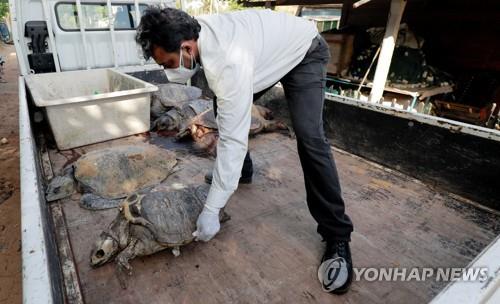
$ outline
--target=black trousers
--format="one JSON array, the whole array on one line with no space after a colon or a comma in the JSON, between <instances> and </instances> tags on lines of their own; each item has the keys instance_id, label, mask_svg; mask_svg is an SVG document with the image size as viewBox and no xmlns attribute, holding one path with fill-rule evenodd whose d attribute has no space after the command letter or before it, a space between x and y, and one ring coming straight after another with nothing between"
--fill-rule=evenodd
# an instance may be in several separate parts
<instances>
[{"instance_id":1,"label":"black trousers","mask_svg":"<svg viewBox=\"0 0 500 304\"><path fill-rule=\"evenodd\" d=\"M298 152L304 176L308 208L318 224L317 232L327 241L340 240L349 241L353 226L351 220L345 213L345 206L342 198L338 175L330 144L325 135L323 124L324 95L326 83L326 66L330 57L328 46L324 39L319 36L312 41L311 46L303 60L280 80L284 90L291 116L294 131L296 135ZM253 167L249 152L247 152L242 170L242 177L253 173ZM267 90L254 94L254 101L264 94ZM214 98L214 113L217 109L216 98Z\"/></svg>"}]
</instances>

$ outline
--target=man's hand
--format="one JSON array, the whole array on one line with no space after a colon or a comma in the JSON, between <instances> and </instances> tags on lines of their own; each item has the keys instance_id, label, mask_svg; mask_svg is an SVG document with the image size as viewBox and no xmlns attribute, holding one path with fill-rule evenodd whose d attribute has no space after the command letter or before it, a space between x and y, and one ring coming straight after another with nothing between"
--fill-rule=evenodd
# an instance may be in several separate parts
<instances>
[{"instance_id":1,"label":"man's hand","mask_svg":"<svg viewBox=\"0 0 500 304\"><path fill-rule=\"evenodd\" d=\"M194 238L195 236L195 241L201 240L206 242L213 238L217 233L220 229L219 212L219 208L209 207L205 206L203 210L199 216L197 222L197 230L193 234Z\"/></svg>"}]
</instances>

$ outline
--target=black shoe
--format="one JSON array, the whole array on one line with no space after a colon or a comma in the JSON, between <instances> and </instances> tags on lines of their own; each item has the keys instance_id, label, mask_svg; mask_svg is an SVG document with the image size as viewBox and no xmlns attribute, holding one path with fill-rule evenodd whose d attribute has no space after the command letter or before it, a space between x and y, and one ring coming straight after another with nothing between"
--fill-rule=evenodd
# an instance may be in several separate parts
<instances>
[{"instance_id":1,"label":"black shoe","mask_svg":"<svg viewBox=\"0 0 500 304\"><path fill-rule=\"evenodd\" d=\"M241 176L239 180L239 184L248 184L252 183L252 175L254 174L251 174L247 176ZM209 172L205 174L205 182L208 184L212 184L212 178L213 180L212 172Z\"/></svg>"},{"instance_id":2,"label":"black shoe","mask_svg":"<svg viewBox=\"0 0 500 304\"><path fill-rule=\"evenodd\" d=\"M326 250L321 261L321 264L318 269L318 278L322 285L323 290L335 294L342 294L347 292L352 282L353 273L352 262L349 244L347 241L333 241L331 242L327 242Z\"/></svg>"}]
</instances>

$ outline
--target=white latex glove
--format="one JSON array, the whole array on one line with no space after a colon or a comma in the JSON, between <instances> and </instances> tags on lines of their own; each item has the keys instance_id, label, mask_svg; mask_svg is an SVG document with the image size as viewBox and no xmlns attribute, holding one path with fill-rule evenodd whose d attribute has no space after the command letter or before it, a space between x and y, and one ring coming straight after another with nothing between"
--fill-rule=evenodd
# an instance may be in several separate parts
<instances>
[{"instance_id":1,"label":"white latex glove","mask_svg":"<svg viewBox=\"0 0 500 304\"><path fill-rule=\"evenodd\" d=\"M205 206L203 210L199 216L197 220L197 230L191 234L195 237L195 241L201 240L206 242L213 238L217 233L220 229L219 212L220 209L212 207Z\"/></svg>"}]
</instances>

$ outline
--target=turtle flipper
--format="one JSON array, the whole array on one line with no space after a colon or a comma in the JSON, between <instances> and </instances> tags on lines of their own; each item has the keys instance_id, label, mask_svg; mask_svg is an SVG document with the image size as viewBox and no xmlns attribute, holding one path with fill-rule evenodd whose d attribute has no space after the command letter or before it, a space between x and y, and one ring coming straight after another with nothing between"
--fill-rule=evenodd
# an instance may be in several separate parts
<instances>
[{"instance_id":1,"label":"turtle flipper","mask_svg":"<svg viewBox=\"0 0 500 304\"><path fill-rule=\"evenodd\" d=\"M228 221L232 218L231 217L228 213L225 212L224 208L223 208L220 213L220 223L223 223Z\"/></svg>"},{"instance_id":2,"label":"turtle flipper","mask_svg":"<svg viewBox=\"0 0 500 304\"><path fill-rule=\"evenodd\" d=\"M138 241L137 239L133 239L129 244L123 251L119 253L115 259L116 263L116 275L120 285L122 289L127 289L128 285L128 276L132 275L132 268L129 262L132 259L136 257L135 247Z\"/></svg>"},{"instance_id":3,"label":"turtle flipper","mask_svg":"<svg viewBox=\"0 0 500 304\"><path fill-rule=\"evenodd\" d=\"M80 200L80 204L79 204L82 208L92 210L101 210L115 208L119 206L121 201L121 199L107 199L93 193L86 193L81 196Z\"/></svg>"},{"instance_id":4,"label":"turtle flipper","mask_svg":"<svg viewBox=\"0 0 500 304\"><path fill-rule=\"evenodd\" d=\"M175 135L175 139L178 140L179 140L191 134L191 130L190 130L189 126L184 126L186 127L181 128L177 134Z\"/></svg>"},{"instance_id":5,"label":"turtle flipper","mask_svg":"<svg viewBox=\"0 0 500 304\"><path fill-rule=\"evenodd\" d=\"M252 114L256 116L259 116L265 119L266 120L271 120L273 119L273 115L271 110L270 109L263 106L257 105L253 105L252 110Z\"/></svg>"},{"instance_id":6,"label":"turtle flipper","mask_svg":"<svg viewBox=\"0 0 500 304\"><path fill-rule=\"evenodd\" d=\"M286 132L283 133L286 133L291 139L295 138L295 134L292 128L288 125L280 121L274 120L267 120L262 124L264 124L263 129L263 131L267 132L271 132L281 130Z\"/></svg>"},{"instance_id":7,"label":"turtle flipper","mask_svg":"<svg viewBox=\"0 0 500 304\"><path fill-rule=\"evenodd\" d=\"M176 257L180 256L180 247L178 246L176 246L172 248L172 254Z\"/></svg>"}]
</instances>

